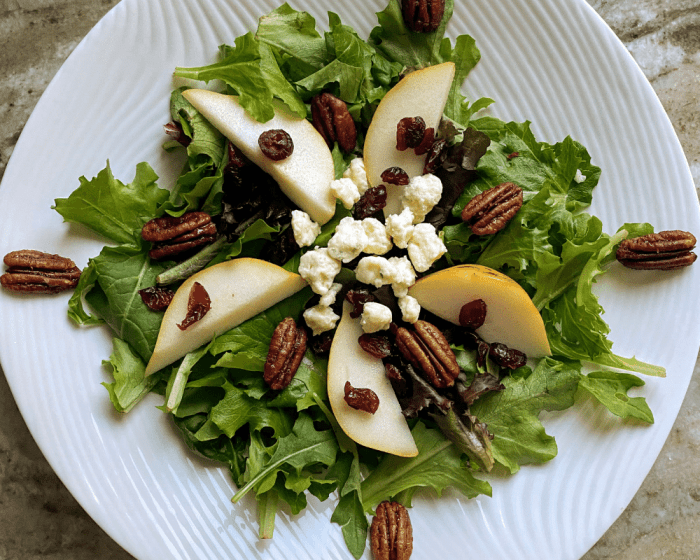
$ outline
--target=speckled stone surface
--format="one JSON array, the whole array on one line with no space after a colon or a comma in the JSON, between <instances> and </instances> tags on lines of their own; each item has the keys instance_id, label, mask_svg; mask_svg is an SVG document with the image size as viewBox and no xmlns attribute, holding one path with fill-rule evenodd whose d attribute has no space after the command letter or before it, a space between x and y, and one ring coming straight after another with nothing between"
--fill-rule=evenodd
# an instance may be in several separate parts
<instances>
[{"instance_id":1,"label":"speckled stone surface","mask_svg":"<svg viewBox=\"0 0 700 560\"><path fill-rule=\"evenodd\" d=\"M132 558L95 524L60 482L32 439L17 408L1 369L0 374L0 560L86 560L91 559L124 560ZM700 369L697 365L680 414L655 465L630 506L582 560L630 560L663 558L667 560L697 560L700 556L700 380ZM696 185L700 186L700 0L588 0L624 43L641 66L668 113L686 153ZM0 179L27 117L57 70L86 33L115 4L117 0L0 0Z\"/></svg>"}]
</instances>

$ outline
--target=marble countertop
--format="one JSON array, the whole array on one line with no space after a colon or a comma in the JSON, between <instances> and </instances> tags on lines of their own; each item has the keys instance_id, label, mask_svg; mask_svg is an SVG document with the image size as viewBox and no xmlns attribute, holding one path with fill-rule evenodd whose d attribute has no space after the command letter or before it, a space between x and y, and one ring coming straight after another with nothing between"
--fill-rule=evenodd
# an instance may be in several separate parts
<instances>
[{"instance_id":1,"label":"marble countertop","mask_svg":"<svg viewBox=\"0 0 700 560\"><path fill-rule=\"evenodd\" d=\"M85 560L89 559L122 560L132 558L91 520L55 475L32 438L11 395L4 374L0 368L0 545L0 560ZM651 471L627 509L582 560L658 558L669 560L697 559L700 540L700 363L697 364L682 408L667 441ZM630 51L650 81L672 121L687 156L696 186L700 188L700 0L588 0ZM35 104L57 70L87 32L115 4L117 0L0 0L0 113L3 125L0 129L0 179L20 133Z\"/></svg>"}]
</instances>

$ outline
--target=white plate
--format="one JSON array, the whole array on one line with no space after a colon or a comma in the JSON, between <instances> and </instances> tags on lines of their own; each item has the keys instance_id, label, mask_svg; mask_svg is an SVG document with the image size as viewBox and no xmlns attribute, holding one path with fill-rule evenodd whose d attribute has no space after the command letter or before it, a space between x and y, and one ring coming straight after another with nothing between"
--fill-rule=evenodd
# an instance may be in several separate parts
<instances>
[{"instance_id":1,"label":"white plate","mask_svg":"<svg viewBox=\"0 0 700 560\"><path fill-rule=\"evenodd\" d=\"M89 514L124 548L141 560L169 558L350 558L337 526L328 523L335 502L311 503L301 516L278 515L274 540L258 542L254 502L251 498L234 507L229 500L234 489L225 470L188 452L167 417L154 408L160 400L152 396L125 417L115 414L100 383L110 379L100 364L111 352L109 331L102 328L80 329L69 323L65 313L68 296L26 298L0 293L0 358L17 403L36 441L59 476ZM415 558L454 557L466 545L473 557L567 560L581 557L626 507L650 469L675 420L690 379L700 340L700 300L696 295L700 265L678 272L653 275L616 268L598 286L617 352L667 367L667 379L649 379L643 391L657 419L652 427L616 420L589 401L564 413L545 417L546 429L558 439L559 455L545 466L525 467L514 477L493 480L494 496L468 500L454 494L439 500L427 495L414 501ZM50 207L55 197L65 197L78 186L78 176L93 177L109 160L116 177L130 182L137 162L150 161L166 186L179 169L161 150L173 67L213 62L218 45L256 27L257 17L277 6L277 0L123 0L86 37L50 84L26 126L11 158L0 191L0 255L19 248L35 248L70 256L82 267L103 245L84 228L66 225ZM539 139L556 142L569 134L586 145L603 174L592 208L610 233L626 221L651 221L659 230L676 228L700 233L700 220L692 180L678 140L651 87L614 34L583 0L512 0L508 2L473 0L459 3L448 34L470 33L477 41L483 59L466 84L471 97L486 95L498 100L492 112L503 119L532 120ZM294 7L308 10L325 26L329 8L366 37L385 1L298 0Z\"/></svg>"}]
</instances>

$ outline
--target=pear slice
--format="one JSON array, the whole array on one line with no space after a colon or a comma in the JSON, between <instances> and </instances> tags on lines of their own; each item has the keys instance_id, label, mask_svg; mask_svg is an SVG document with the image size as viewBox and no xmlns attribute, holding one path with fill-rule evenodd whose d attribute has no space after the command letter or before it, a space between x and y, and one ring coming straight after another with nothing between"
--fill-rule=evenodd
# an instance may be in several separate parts
<instances>
[{"instance_id":1,"label":"pear slice","mask_svg":"<svg viewBox=\"0 0 700 560\"><path fill-rule=\"evenodd\" d=\"M409 177L422 176L426 155L416 156L412 148L402 151L396 150L396 132L398 123L402 118L419 116L423 118L427 128L433 128L437 131L455 74L455 63L447 62L414 71L403 78L386 94L377 107L366 135L364 146L364 162L368 181L371 186L382 184L381 173L389 167L397 166L403 169ZM401 197L404 187L393 185L387 185L387 204L384 210L385 216L401 212Z\"/></svg>"},{"instance_id":2,"label":"pear slice","mask_svg":"<svg viewBox=\"0 0 700 560\"><path fill-rule=\"evenodd\" d=\"M183 95L205 118L237 147L252 161L275 179L284 193L316 222L320 224L326 223L335 214L335 197L329 188L335 176L334 166L331 153L323 138L308 120L297 117L289 112L281 102L275 101L275 117L262 124L250 116L238 102L238 97L200 89L183 90ZM260 133L272 129L282 129L291 136L294 146L293 154L283 160L273 161L262 153L258 144Z\"/></svg>"},{"instance_id":3,"label":"pear slice","mask_svg":"<svg viewBox=\"0 0 700 560\"><path fill-rule=\"evenodd\" d=\"M329 356L327 380L328 395L332 410L339 424L346 434L356 442L367 447L403 457L412 457L417 455L418 451L391 384L385 373L385 369L381 359L374 358L360 347L358 339L363 333L359 317L355 319L351 318L352 305L344 301L342 317L334 337ZM379 398L379 408L372 414L351 408L344 399L344 387L347 380L356 388L368 388L373 390Z\"/></svg>"},{"instance_id":4,"label":"pear slice","mask_svg":"<svg viewBox=\"0 0 700 560\"><path fill-rule=\"evenodd\" d=\"M514 280L499 272L481 265L459 265L422 277L409 290L409 294L415 298L423 308L454 324L459 324L459 314L463 305L477 299L483 299L487 307L485 323L476 331L486 342L501 342L512 348L522 351L529 357L540 357L551 354L550 348L541 316L528 295Z\"/></svg>"},{"instance_id":5,"label":"pear slice","mask_svg":"<svg viewBox=\"0 0 700 560\"><path fill-rule=\"evenodd\" d=\"M304 288L308 284L297 274L289 272L278 266L259 259L239 258L214 265L191 276L179 288L164 315L153 354L146 368L145 375L149 375L163 368L221 334ZM195 281L201 284L207 292L211 302L210 310L198 321L192 324L183 331L178 326L186 316L190 291Z\"/></svg>"}]
</instances>

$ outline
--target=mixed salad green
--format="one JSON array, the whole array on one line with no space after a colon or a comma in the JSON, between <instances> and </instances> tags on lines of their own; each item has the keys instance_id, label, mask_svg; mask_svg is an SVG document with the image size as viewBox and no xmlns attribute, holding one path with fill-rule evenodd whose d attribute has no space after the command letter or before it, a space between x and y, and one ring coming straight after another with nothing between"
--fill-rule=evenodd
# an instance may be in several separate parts
<instances>
[{"instance_id":1,"label":"mixed salad green","mask_svg":"<svg viewBox=\"0 0 700 560\"><path fill-rule=\"evenodd\" d=\"M358 146L352 154L332 150L337 178L355 157L361 157L364 136L378 102L406 71L448 61L456 63L456 74L439 132L451 147L440 174L449 203L440 204L433 218L448 251L434 269L461 263L478 263L506 273L527 291L544 320L553 355L506 374L493 364L479 365L475 350L453 341L466 388L488 374L498 379L498 390L484 390L468 409L468 418L457 418L449 404L440 412L439 397L423 394L421 404L412 405L424 411L409 421L419 454L416 458L401 458L358 446L344 434L333 417L326 395L326 358L310 349L291 384L280 392L269 389L261 378L273 330L288 315L298 320L315 299L309 287L220 336L159 373L144 378L144 367L152 354L163 314L146 308L138 293L176 263L151 261L140 233L144 223L158 216L202 210L216 217L225 236L210 264L242 256L267 258L295 272L302 251L289 240L289 203L279 192L264 211L254 202L274 188L263 180L244 190L240 177L231 178L228 141L182 97L182 87L173 91L170 102L173 121L182 129L186 142L167 141L166 150L186 151L185 165L173 188L161 188L149 163L138 163L134 179L126 185L113 176L108 166L93 179L80 178L80 185L68 198L55 200L55 209L68 221L82 223L111 242L91 259L69 304L69 316L80 325L108 324L114 333L113 352L106 362L115 380L104 384L117 411L129 412L149 391L164 395L163 411L171 416L191 449L226 466L238 488L234 503L252 490L257 500L261 538L272 537L276 510L285 502L294 515L306 507L308 493L323 501L337 491L339 500L331 519L340 526L350 552L359 559L365 549L369 515L380 501L391 498L410 506L414 492L424 487L439 494L449 486L469 497L492 494L479 463L465 453L458 440L477 432L499 471L515 474L523 464L547 462L557 455L557 446L538 418L543 410L563 410L575 404L577 394L588 393L618 417L654 422L644 398L628 396L628 390L645 383L631 372L663 376L664 369L614 354L593 284L606 268L622 238L652 233L650 224L625 224L613 235L605 234L601 220L584 212L601 174L585 148L569 136L555 145L536 141L528 122L518 123L480 115L492 99L465 100L461 92L462 83L481 57L473 38L463 35L453 42L444 35L454 4L448 0L442 24L434 33L418 34L406 29L398 0L390 0L366 41L330 12L327 32L319 33L312 17L285 4L261 18L257 29L220 48L220 61L200 68L176 68L175 76L208 82L217 79L226 92L238 94L245 109L261 123L273 117L273 99L281 99L297 116L310 119L310 97L327 90L345 101L358 127ZM524 190L524 206L504 230L494 236L476 237L458 217L465 204L481 191L504 182L514 182ZM335 217L324 226L314 245L324 247L340 219L351 214L339 203ZM353 271L345 268L336 281L352 283Z\"/></svg>"}]
</instances>

